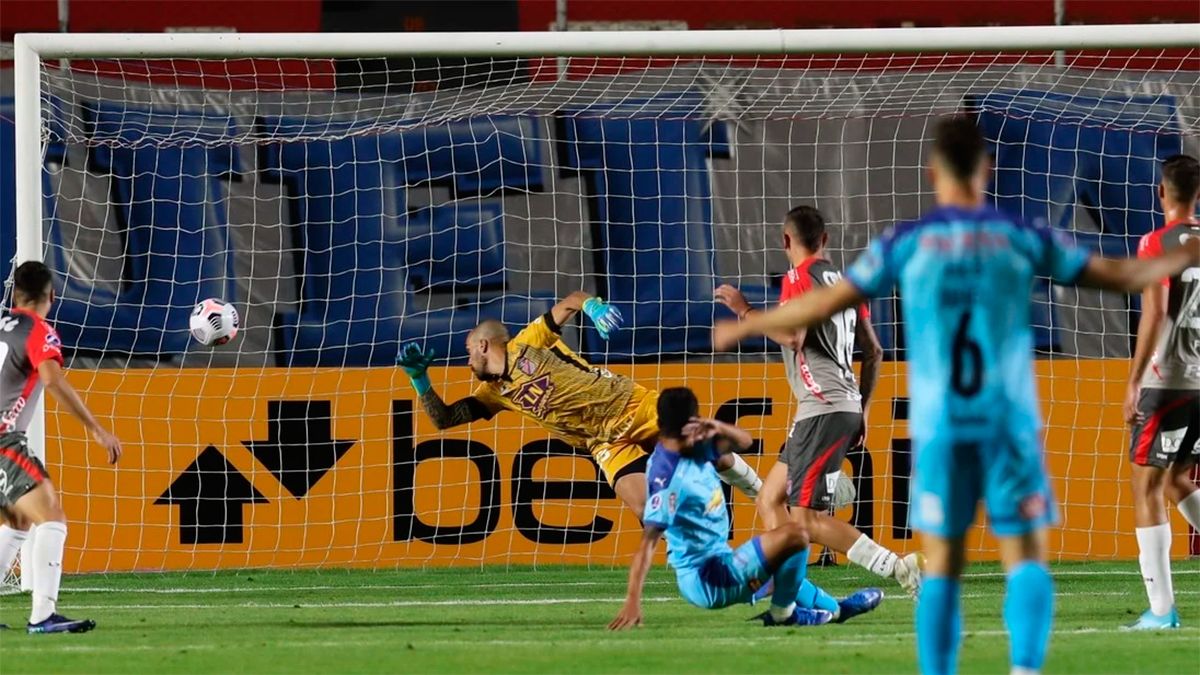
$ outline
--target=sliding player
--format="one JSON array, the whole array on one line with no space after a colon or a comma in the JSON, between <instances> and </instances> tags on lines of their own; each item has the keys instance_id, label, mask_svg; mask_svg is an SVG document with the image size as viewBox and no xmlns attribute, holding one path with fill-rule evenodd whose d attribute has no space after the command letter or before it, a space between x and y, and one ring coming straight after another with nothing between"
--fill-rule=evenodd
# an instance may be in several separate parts
<instances>
[{"instance_id":1,"label":"sliding player","mask_svg":"<svg viewBox=\"0 0 1200 675\"><path fill-rule=\"evenodd\" d=\"M769 472L756 502L768 530L776 526L790 517L800 523L815 542L843 553L853 562L884 578L894 578L905 591L915 595L921 578L917 554L901 558L849 524L828 514L837 480L845 480L840 471L848 452L861 447L865 432L865 412L876 383L882 351L869 320L867 305L842 311L814 328L772 332L767 336L782 346L787 379L798 404L793 426L777 462ZM825 257L828 235L823 215L811 206L798 206L787 213L783 228L784 251L792 267L785 278L780 298L781 306L815 288L830 286L843 276ZM755 312L738 289L723 284L713 294L742 320ZM857 381L852 366L853 340L863 352L861 383Z\"/></svg>"},{"instance_id":2,"label":"sliding player","mask_svg":"<svg viewBox=\"0 0 1200 675\"><path fill-rule=\"evenodd\" d=\"M664 390L657 402L661 438L650 460L649 496L644 515L644 535L631 564L625 605L608 627L616 631L642 624L641 594L659 538L667 536L670 565L675 569L678 587L685 600L704 609L717 609L753 601L754 593L774 575L774 589L770 609L758 617L766 625L817 625L835 621L840 622L876 608L884 597L879 589L865 589L839 602L805 579L808 554L808 535L799 523L784 521L780 526L732 550L728 545L730 522L713 461L735 447L745 450L753 443L748 432L716 420L698 419L698 403L692 391L684 387Z\"/></svg>"},{"instance_id":3,"label":"sliding player","mask_svg":"<svg viewBox=\"0 0 1200 675\"><path fill-rule=\"evenodd\" d=\"M447 405L433 389L425 371L434 357L412 343L405 345L398 363L408 372L422 405L439 430L490 418L504 409L524 414L563 441L589 450L615 493L640 517L646 496L645 471L648 450L652 450L658 433L655 405L658 394L634 383L630 378L590 366L561 340L561 327L581 310L591 318L605 339L623 320L616 308L579 290L565 298L510 339L506 326L492 319L480 323L467 337L469 366L481 383L472 395ZM736 454L720 460L721 478L753 498L762 484L755 472Z\"/></svg>"},{"instance_id":4,"label":"sliding player","mask_svg":"<svg viewBox=\"0 0 1200 675\"><path fill-rule=\"evenodd\" d=\"M1009 633L1013 672L1027 673L1041 670L1052 624L1054 586L1046 566L1045 527L1057 518L1042 458L1040 417L1033 374L1030 300L1035 274L1057 281L1132 292L1200 263L1200 238L1149 260L1110 260L1090 255L1044 224L1029 226L987 206L985 191L990 170L985 141L969 118L952 118L937 124L930 167L937 207L918 221L897 225L873 242L838 284L813 291L785 306L735 322L723 322L714 329L714 345L721 350L752 334L814 325L899 285L910 357L908 370L915 460L913 475L914 526L922 533L927 562L916 611L919 665L924 673L954 673L961 634L960 580L965 560L964 536L982 499L1000 545L1000 554L1009 578L1003 615Z\"/></svg>"},{"instance_id":5,"label":"sliding player","mask_svg":"<svg viewBox=\"0 0 1200 675\"><path fill-rule=\"evenodd\" d=\"M1190 477L1200 449L1200 270L1195 267L1145 288L1124 409L1126 421L1134 427L1130 451L1139 563L1151 607L1128 627L1137 630L1181 627L1175 606L1170 565L1171 529L1163 500L1164 490L1193 528L1200 531L1200 491ZM1200 226L1195 217L1200 191L1200 165L1194 157L1179 154L1164 161L1159 196L1167 225L1141 238L1138 257L1156 256L1188 239L1200 239Z\"/></svg>"},{"instance_id":6,"label":"sliding player","mask_svg":"<svg viewBox=\"0 0 1200 675\"><path fill-rule=\"evenodd\" d=\"M33 576L32 608L27 633L87 632L95 627L95 621L69 619L55 612L61 578L63 550L67 532L66 519L54 487L42 463L31 453L25 433L44 386L62 405L85 425L95 440L107 450L109 463L114 465L122 454L119 439L102 427L64 377L60 339L45 319L54 300L52 273L43 263L31 261L18 265L13 278L13 308L0 311L0 436L0 514L7 523L0 527L0 571L10 568L32 523L38 530L31 557L21 562Z\"/></svg>"}]
</instances>

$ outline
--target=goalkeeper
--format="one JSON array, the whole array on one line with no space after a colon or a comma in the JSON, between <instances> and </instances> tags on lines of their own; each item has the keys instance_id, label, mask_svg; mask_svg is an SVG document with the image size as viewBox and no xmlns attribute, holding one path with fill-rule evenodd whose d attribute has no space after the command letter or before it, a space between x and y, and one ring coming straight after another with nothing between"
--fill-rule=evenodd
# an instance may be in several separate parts
<instances>
[{"instance_id":1,"label":"goalkeeper","mask_svg":"<svg viewBox=\"0 0 1200 675\"><path fill-rule=\"evenodd\" d=\"M606 340L623 320L617 308L580 290L559 301L552 309L511 337L503 324L492 319L481 322L467 337L468 364L480 383L472 395L447 405L433 388L426 372L435 355L412 342L403 346L398 362L409 376L422 405L438 429L442 430L492 417L502 410L512 410L532 419L556 437L577 447L587 448L618 497L640 517L643 513L647 490L645 474L649 452L654 448L659 432L656 408L658 393L638 385L629 378L588 364L561 340L561 327L580 311L586 313ZM753 499L762 483L754 471L737 454L724 455L716 466L722 479Z\"/></svg>"}]
</instances>

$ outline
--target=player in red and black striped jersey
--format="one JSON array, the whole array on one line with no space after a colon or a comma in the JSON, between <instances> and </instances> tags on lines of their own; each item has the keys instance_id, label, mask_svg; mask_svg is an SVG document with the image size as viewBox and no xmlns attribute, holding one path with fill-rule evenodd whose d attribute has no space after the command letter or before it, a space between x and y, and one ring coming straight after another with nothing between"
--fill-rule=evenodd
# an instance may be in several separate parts
<instances>
[{"instance_id":1,"label":"player in red and black striped jersey","mask_svg":"<svg viewBox=\"0 0 1200 675\"><path fill-rule=\"evenodd\" d=\"M1189 476L1200 454L1200 267L1192 267L1145 289L1136 343L1124 406L1125 419L1133 427L1130 454L1132 460L1136 534L1140 552L1139 560L1151 608L1129 627L1136 629L1179 628L1179 618L1175 609L1169 558L1171 530L1163 498L1164 491L1195 530L1200 530L1200 491ZM1200 226L1195 213L1200 195L1200 165L1195 158L1179 154L1164 161L1159 194L1167 225L1142 237L1138 257L1156 257L1192 238L1200 238Z\"/></svg>"},{"instance_id":2,"label":"player in red and black striped jersey","mask_svg":"<svg viewBox=\"0 0 1200 675\"><path fill-rule=\"evenodd\" d=\"M869 311L865 305L857 309L848 309L809 329L767 335L782 347L788 380L798 403L792 429L776 465L771 469L755 502L768 530L791 518L805 526L813 541L846 554L850 560L883 577L893 577L907 592L915 593L921 579L917 555L901 558L849 524L828 515L839 480L846 481L840 469L848 453L861 448L865 433L864 410L876 382L882 352L869 320ZM817 287L834 285L843 275L824 257L828 238L823 215L813 207L799 206L788 212L783 229L784 250L792 266L784 280L780 298L781 306ZM754 311L737 289L727 285L715 289L714 296L742 319ZM856 344L863 353L862 382L856 378L852 363Z\"/></svg>"},{"instance_id":3,"label":"player in red and black striped jersey","mask_svg":"<svg viewBox=\"0 0 1200 675\"><path fill-rule=\"evenodd\" d=\"M0 515L6 523L0 526L0 570L7 570L13 563L30 526L36 526L31 559L22 561L22 574L33 574L32 610L27 628L28 633L85 632L95 627L93 620L71 620L56 612L67 523L55 489L41 461L31 452L25 433L44 387L54 394L60 404L77 417L107 451L109 463L116 463L122 453L119 440L99 423L64 377L61 340L45 319L54 300L52 273L43 263L32 261L19 265L13 275L13 308L0 311Z\"/></svg>"}]
</instances>

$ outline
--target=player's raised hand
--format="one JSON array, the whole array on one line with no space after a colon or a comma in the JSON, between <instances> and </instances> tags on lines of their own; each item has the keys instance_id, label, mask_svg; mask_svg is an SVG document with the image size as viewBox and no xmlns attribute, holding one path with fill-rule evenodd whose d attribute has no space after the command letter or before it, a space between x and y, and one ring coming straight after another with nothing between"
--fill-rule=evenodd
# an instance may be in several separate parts
<instances>
[{"instance_id":1,"label":"player's raised hand","mask_svg":"<svg viewBox=\"0 0 1200 675\"><path fill-rule=\"evenodd\" d=\"M683 436L691 443L699 443L707 440L718 434L719 430L718 426L713 420L699 417L693 417L689 421L682 429Z\"/></svg>"},{"instance_id":2,"label":"player's raised hand","mask_svg":"<svg viewBox=\"0 0 1200 675\"><path fill-rule=\"evenodd\" d=\"M424 352L421 346L413 341L403 346L397 360L397 365L400 365L411 378L416 378L424 375L435 357L435 351Z\"/></svg>"},{"instance_id":3,"label":"player's raised hand","mask_svg":"<svg viewBox=\"0 0 1200 675\"><path fill-rule=\"evenodd\" d=\"M723 320L717 322L713 327L712 341L714 351L726 351L737 345L742 338L741 329L737 320Z\"/></svg>"},{"instance_id":4,"label":"player's raised hand","mask_svg":"<svg viewBox=\"0 0 1200 675\"><path fill-rule=\"evenodd\" d=\"M94 440L106 449L108 457L109 464L116 464L122 455L122 448L119 440L114 434L103 428L97 428L93 433Z\"/></svg>"},{"instance_id":5,"label":"player's raised hand","mask_svg":"<svg viewBox=\"0 0 1200 675\"><path fill-rule=\"evenodd\" d=\"M593 322L603 338L607 340L612 332L619 328L623 320L623 316L616 307L596 297L590 297L583 304L582 308L584 312Z\"/></svg>"},{"instance_id":6,"label":"player's raised hand","mask_svg":"<svg viewBox=\"0 0 1200 675\"><path fill-rule=\"evenodd\" d=\"M608 625L608 629L615 631L624 630L641 626L643 622L643 618L640 603L636 604L632 604L626 603L618 614Z\"/></svg>"},{"instance_id":7,"label":"player's raised hand","mask_svg":"<svg viewBox=\"0 0 1200 675\"><path fill-rule=\"evenodd\" d=\"M742 292L738 289L728 284L724 284L714 289L714 299L728 308L740 319L752 309Z\"/></svg>"}]
</instances>

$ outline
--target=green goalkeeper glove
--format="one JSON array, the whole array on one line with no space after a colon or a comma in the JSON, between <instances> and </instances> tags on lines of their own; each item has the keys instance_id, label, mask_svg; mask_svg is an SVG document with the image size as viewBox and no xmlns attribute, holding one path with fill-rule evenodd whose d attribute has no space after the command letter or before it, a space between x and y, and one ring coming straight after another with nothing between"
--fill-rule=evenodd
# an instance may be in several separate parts
<instances>
[{"instance_id":1,"label":"green goalkeeper glove","mask_svg":"<svg viewBox=\"0 0 1200 675\"><path fill-rule=\"evenodd\" d=\"M616 307L596 297L590 297L583 304L582 308L584 312L593 322L603 338L607 340L612 332L618 328L623 320L623 316Z\"/></svg>"},{"instance_id":2,"label":"green goalkeeper glove","mask_svg":"<svg viewBox=\"0 0 1200 675\"><path fill-rule=\"evenodd\" d=\"M432 385L427 373L427 369L433 361L435 354L432 349L427 353L422 350L421 346L414 342L410 342L402 347L400 354L397 359L397 365L400 365L409 377L418 396L422 396L431 389Z\"/></svg>"}]
</instances>

